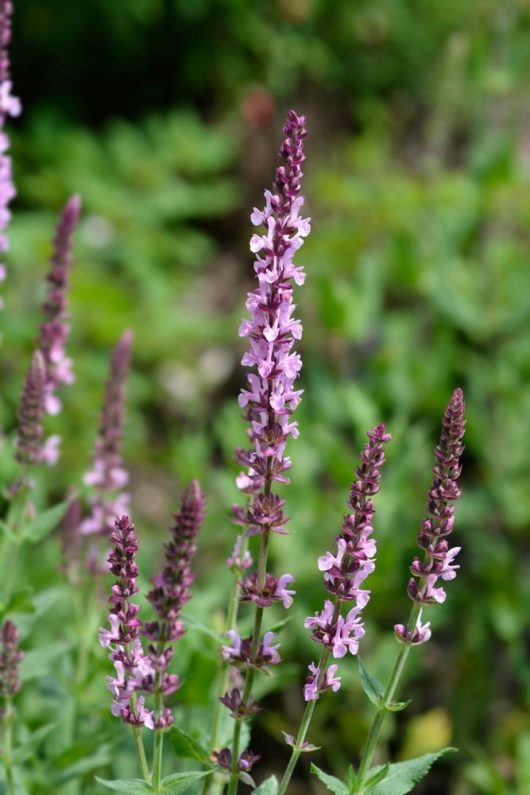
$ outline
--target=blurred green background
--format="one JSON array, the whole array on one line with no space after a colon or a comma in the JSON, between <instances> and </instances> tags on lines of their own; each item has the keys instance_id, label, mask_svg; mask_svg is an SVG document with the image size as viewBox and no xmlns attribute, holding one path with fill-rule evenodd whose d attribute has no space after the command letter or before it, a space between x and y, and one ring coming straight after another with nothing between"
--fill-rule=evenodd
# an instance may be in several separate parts
<instances>
[{"instance_id":1,"label":"blurred green background","mask_svg":"<svg viewBox=\"0 0 530 795\"><path fill-rule=\"evenodd\" d=\"M317 654L302 621L325 597L315 559L333 544L366 428L384 419L393 435L376 517L379 552L362 654L373 671L384 677L392 652L391 626L408 614L407 573L423 512L441 414L454 386L464 387L468 408L467 449L455 541L463 547L460 576L448 586L447 604L432 611L434 639L415 654L402 695L413 698L411 707L388 722L389 752L399 759L454 743L461 752L435 770L419 793L458 795L477 793L523 795L530 793L530 536L530 389L530 105L529 0L253 0L17 0L12 51L15 92L23 101L24 115L10 126L17 190L3 325L4 426L11 423L35 333L55 217L69 194L79 192L84 198L72 292L72 344L77 380L64 394L64 413L49 428L63 433L63 465L52 477L57 496L87 468L110 348L126 326L136 332L126 452L147 577L183 483L196 475L208 494L209 513L199 554L194 616L219 621L229 578L222 565L235 537L229 506L238 499L232 449L243 443L245 430L235 398L243 380L237 329L252 280L249 213L271 181L287 107L308 115L305 192L314 230L298 259L307 268L307 283L296 295L304 327L300 440L291 443L293 485L285 490L293 535L273 541L275 569L296 574L298 595L284 638L285 675L270 688L252 748L264 754L258 780L287 758L279 730L293 731L302 709L301 686L306 665ZM345 684L340 696L321 699L311 740L326 747L314 760L339 776L359 752L370 716L352 660L341 663ZM193 655L177 665L188 676L179 701L206 707L216 650L200 632L191 630L182 647ZM45 576L35 561L29 579L52 583L58 552L49 541L41 554L51 562ZM303 759L292 793L315 787ZM45 677L40 679L42 703L60 703ZM107 710L101 667L94 700ZM57 618L55 636L66 631Z\"/></svg>"}]
</instances>

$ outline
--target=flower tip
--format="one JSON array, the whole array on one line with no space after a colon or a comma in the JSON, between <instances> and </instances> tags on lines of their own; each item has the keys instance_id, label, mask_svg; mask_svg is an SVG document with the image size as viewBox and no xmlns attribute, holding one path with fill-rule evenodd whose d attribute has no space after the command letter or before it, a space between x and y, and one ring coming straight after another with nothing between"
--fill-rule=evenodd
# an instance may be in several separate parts
<instances>
[{"instance_id":1,"label":"flower tip","mask_svg":"<svg viewBox=\"0 0 530 795\"><path fill-rule=\"evenodd\" d=\"M38 380L38 382L44 381L46 376L46 366L44 356L40 350L36 350L33 355L30 368L32 377L33 379Z\"/></svg>"},{"instance_id":2,"label":"flower tip","mask_svg":"<svg viewBox=\"0 0 530 795\"><path fill-rule=\"evenodd\" d=\"M194 479L188 485L184 491L182 497L182 505L193 507L203 507L205 500L198 480Z\"/></svg>"},{"instance_id":3,"label":"flower tip","mask_svg":"<svg viewBox=\"0 0 530 795\"><path fill-rule=\"evenodd\" d=\"M65 205L64 214L68 219L71 224L75 224L79 217L81 211L82 203L81 197L79 194L75 194L70 197Z\"/></svg>"}]
</instances>

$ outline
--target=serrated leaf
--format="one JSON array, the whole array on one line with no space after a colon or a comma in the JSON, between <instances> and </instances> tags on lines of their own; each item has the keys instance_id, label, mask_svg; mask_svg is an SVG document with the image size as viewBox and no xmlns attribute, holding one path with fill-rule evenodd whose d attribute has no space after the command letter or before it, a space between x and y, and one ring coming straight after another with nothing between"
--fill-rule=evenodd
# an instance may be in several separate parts
<instances>
[{"instance_id":1,"label":"serrated leaf","mask_svg":"<svg viewBox=\"0 0 530 795\"><path fill-rule=\"evenodd\" d=\"M111 790L125 793L128 795L143 795L153 792L152 787L144 781L139 779L123 780L104 780L96 776L96 781L105 787Z\"/></svg>"},{"instance_id":2,"label":"serrated leaf","mask_svg":"<svg viewBox=\"0 0 530 795\"><path fill-rule=\"evenodd\" d=\"M364 787L371 789L377 784L384 780L388 774L391 766L389 762L377 769L365 782Z\"/></svg>"},{"instance_id":3,"label":"serrated leaf","mask_svg":"<svg viewBox=\"0 0 530 795\"><path fill-rule=\"evenodd\" d=\"M365 693L373 704L379 708L382 706L382 699L384 692L384 688L378 679L369 674L360 656L357 655L361 683Z\"/></svg>"},{"instance_id":4,"label":"serrated leaf","mask_svg":"<svg viewBox=\"0 0 530 795\"><path fill-rule=\"evenodd\" d=\"M184 792L197 780L206 776L210 775L212 771L191 771L189 772L177 773L167 776L161 783L161 792L164 795L178 795L183 792Z\"/></svg>"},{"instance_id":5,"label":"serrated leaf","mask_svg":"<svg viewBox=\"0 0 530 795\"><path fill-rule=\"evenodd\" d=\"M457 749L449 747L436 752L427 754L420 757L391 765L384 780L373 787L370 791L370 795L405 795L411 791L414 787L429 771L434 762L444 755ZM378 767L369 772L376 773L382 768Z\"/></svg>"},{"instance_id":6,"label":"serrated leaf","mask_svg":"<svg viewBox=\"0 0 530 795\"><path fill-rule=\"evenodd\" d=\"M254 795L276 795L279 785L278 781L276 776L272 775L260 784L254 791Z\"/></svg>"},{"instance_id":7,"label":"serrated leaf","mask_svg":"<svg viewBox=\"0 0 530 795\"><path fill-rule=\"evenodd\" d=\"M311 772L318 777L321 782L325 785L327 789L334 793L334 795L349 795L349 787L339 779L331 775L327 774L315 765L312 763L310 768Z\"/></svg>"},{"instance_id":8,"label":"serrated leaf","mask_svg":"<svg viewBox=\"0 0 530 795\"><path fill-rule=\"evenodd\" d=\"M43 512L39 513L36 518L24 527L22 533L23 539L32 543L37 543L43 539L56 528L65 513L69 503L69 499L52 507Z\"/></svg>"}]
</instances>

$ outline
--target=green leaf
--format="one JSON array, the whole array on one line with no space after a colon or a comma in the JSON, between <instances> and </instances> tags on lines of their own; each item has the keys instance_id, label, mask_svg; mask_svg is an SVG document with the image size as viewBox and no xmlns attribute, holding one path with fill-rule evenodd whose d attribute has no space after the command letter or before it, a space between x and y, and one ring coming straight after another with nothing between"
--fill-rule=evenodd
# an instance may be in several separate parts
<instances>
[{"instance_id":1,"label":"green leaf","mask_svg":"<svg viewBox=\"0 0 530 795\"><path fill-rule=\"evenodd\" d=\"M377 784L384 780L387 776L391 766L389 762L377 769L366 781L364 786L369 789L373 788Z\"/></svg>"},{"instance_id":2,"label":"green leaf","mask_svg":"<svg viewBox=\"0 0 530 795\"><path fill-rule=\"evenodd\" d=\"M321 782L325 785L327 789L334 793L334 795L349 795L349 788L339 779L323 772L322 770L312 763L310 768L311 772L318 777Z\"/></svg>"},{"instance_id":3,"label":"green leaf","mask_svg":"<svg viewBox=\"0 0 530 795\"><path fill-rule=\"evenodd\" d=\"M377 678L370 675L365 666L360 656L358 654L357 657L361 682L364 691L372 703L381 709L382 703L382 699L384 692L384 688Z\"/></svg>"},{"instance_id":4,"label":"green leaf","mask_svg":"<svg viewBox=\"0 0 530 795\"><path fill-rule=\"evenodd\" d=\"M208 751L201 746L199 742L190 735L174 725L170 733L170 740L176 755L181 758L188 759L193 759L207 766L211 767L212 763L210 759Z\"/></svg>"},{"instance_id":5,"label":"green leaf","mask_svg":"<svg viewBox=\"0 0 530 795\"><path fill-rule=\"evenodd\" d=\"M358 782L358 778L353 766L350 765L348 769L348 788L350 792L354 792L354 788L355 788Z\"/></svg>"},{"instance_id":6,"label":"green leaf","mask_svg":"<svg viewBox=\"0 0 530 795\"><path fill-rule=\"evenodd\" d=\"M254 791L254 795L276 795L279 785L278 781L276 776L272 775L260 784Z\"/></svg>"},{"instance_id":7,"label":"green leaf","mask_svg":"<svg viewBox=\"0 0 530 795\"><path fill-rule=\"evenodd\" d=\"M435 761L444 755L457 749L449 747L436 752L427 754L420 757L391 765L384 780L370 789L370 795L405 795L411 791L414 787L428 772ZM369 772L377 774L383 767L377 767Z\"/></svg>"},{"instance_id":8,"label":"green leaf","mask_svg":"<svg viewBox=\"0 0 530 795\"><path fill-rule=\"evenodd\" d=\"M16 545L20 544L20 538L13 531L8 524L4 521L0 520L0 529L8 538L10 542Z\"/></svg>"},{"instance_id":9,"label":"green leaf","mask_svg":"<svg viewBox=\"0 0 530 795\"><path fill-rule=\"evenodd\" d=\"M49 723L36 730L23 740L23 744L14 751L13 756L13 760L15 764L21 764L32 756L39 746L50 732L54 729L57 724L55 723Z\"/></svg>"},{"instance_id":10,"label":"green leaf","mask_svg":"<svg viewBox=\"0 0 530 795\"><path fill-rule=\"evenodd\" d=\"M35 611L35 607L32 599L33 589L29 588L24 588L17 591L11 595L6 603L0 603L0 615L2 618L7 615L11 615L14 613L31 613Z\"/></svg>"},{"instance_id":11,"label":"green leaf","mask_svg":"<svg viewBox=\"0 0 530 795\"><path fill-rule=\"evenodd\" d=\"M124 793L128 795L143 795L153 792L152 787L144 781L139 779L121 780L104 780L96 776L96 781L108 789Z\"/></svg>"},{"instance_id":12,"label":"green leaf","mask_svg":"<svg viewBox=\"0 0 530 795\"><path fill-rule=\"evenodd\" d=\"M386 711L395 712L401 711L405 709L411 703L411 699L401 702L390 702L389 704L385 704L384 707Z\"/></svg>"},{"instance_id":13,"label":"green leaf","mask_svg":"<svg viewBox=\"0 0 530 795\"><path fill-rule=\"evenodd\" d=\"M59 641L54 643L44 645L32 650L28 651L22 661L20 668L22 681L27 681L31 679L41 677L48 673L53 663L65 654L71 647L71 642L65 641Z\"/></svg>"},{"instance_id":14,"label":"green leaf","mask_svg":"<svg viewBox=\"0 0 530 795\"><path fill-rule=\"evenodd\" d=\"M36 518L24 527L22 534L23 539L32 543L37 543L43 539L55 529L65 513L69 503L69 499L52 507L43 512L38 514Z\"/></svg>"},{"instance_id":15,"label":"green leaf","mask_svg":"<svg viewBox=\"0 0 530 795\"><path fill-rule=\"evenodd\" d=\"M194 771L190 772L176 773L166 777L161 784L161 792L164 795L178 795L188 789L193 783L199 779L209 775L213 771Z\"/></svg>"},{"instance_id":16,"label":"green leaf","mask_svg":"<svg viewBox=\"0 0 530 795\"><path fill-rule=\"evenodd\" d=\"M244 771L240 771L238 776L239 780L243 782L246 785L252 787L253 791L256 787L256 785L254 780L250 775L250 774Z\"/></svg>"}]
</instances>

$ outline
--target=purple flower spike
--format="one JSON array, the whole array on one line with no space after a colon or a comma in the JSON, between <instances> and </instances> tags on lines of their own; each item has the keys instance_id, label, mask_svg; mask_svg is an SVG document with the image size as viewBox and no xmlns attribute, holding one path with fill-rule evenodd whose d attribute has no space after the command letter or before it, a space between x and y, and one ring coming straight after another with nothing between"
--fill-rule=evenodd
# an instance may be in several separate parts
<instances>
[{"instance_id":1,"label":"purple flower spike","mask_svg":"<svg viewBox=\"0 0 530 795\"><path fill-rule=\"evenodd\" d=\"M81 208L81 198L75 194L68 201L61 215L56 231L53 243L53 252L47 277L49 286L43 309L45 319L41 325L38 346L42 352L46 363L46 391L45 406L47 414L54 415L60 413L61 403L56 393L61 384L71 384L75 381L72 369L72 361L66 355L65 344L70 332L68 306L69 277L73 258L72 254L73 236Z\"/></svg>"},{"instance_id":2,"label":"purple flower spike","mask_svg":"<svg viewBox=\"0 0 530 795\"><path fill-rule=\"evenodd\" d=\"M107 557L108 569L117 578L111 590L109 619L110 629L102 628L99 634L100 644L110 650L109 659L114 663L116 677L108 677L107 685L113 696L112 713L133 726L144 726L154 729L154 714L145 708L143 696L135 699L136 692L142 689L142 681L153 674L153 669L150 659L143 654L140 638L142 623L138 616L139 606L130 601L139 590L137 583L138 571L136 560L138 545L135 527L125 515L115 520L115 528L110 540L114 547Z\"/></svg>"},{"instance_id":3,"label":"purple flower spike","mask_svg":"<svg viewBox=\"0 0 530 795\"><path fill-rule=\"evenodd\" d=\"M318 569L324 573L324 586L334 597L334 601L326 600L322 612L305 619L305 627L311 630L313 640L321 644L336 658L342 658L348 653L357 654L360 639L365 635L360 615L370 598L370 592L361 588L362 583L375 568L376 543L372 536L375 507L371 498L379 491L381 468L385 460L384 446L392 437L386 432L384 424L380 424L368 432L368 441L361 453L361 463L356 472L356 479L351 487L349 502L352 512L345 517L341 532L337 537L337 550L335 554L328 552L318 560ZM341 679L335 678L336 666L330 666L319 685L319 671L312 663L309 668L310 673L303 692L306 700L315 700L324 689L338 690ZM342 604L354 602L345 616L341 615Z\"/></svg>"},{"instance_id":4,"label":"purple flower spike","mask_svg":"<svg viewBox=\"0 0 530 795\"><path fill-rule=\"evenodd\" d=\"M43 433L42 421L44 413L45 379L46 371L43 355L40 351L36 351L33 356L24 386L18 411L19 425L18 429L16 458L22 464L27 466L36 464L42 461L43 455L42 437Z\"/></svg>"},{"instance_id":5,"label":"purple flower spike","mask_svg":"<svg viewBox=\"0 0 530 795\"><path fill-rule=\"evenodd\" d=\"M424 553L424 559L414 558L410 569L413 576L409 581L407 590L411 599L420 605L445 602L446 597L444 587L435 587L438 579L448 581L456 578L456 572L459 566L453 562L461 547L449 547L448 537L453 531L455 519L455 503L461 494L457 481L461 473L460 459L464 449L462 442L465 430L465 405L462 389L455 389L443 416L441 437L439 443L435 450L435 464L433 470L433 477L428 497L428 509L429 515L424 521L418 537L418 545ZM399 624L395 626L396 636L403 642L416 645L427 641L431 637L430 624L422 625L418 619L416 627L411 631Z\"/></svg>"},{"instance_id":6,"label":"purple flower spike","mask_svg":"<svg viewBox=\"0 0 530 795\"><path fill-rule=\"evenodd\" d=\"M7 116L16 117L21 113L21 102L11 94L12 84L10 77L10 64L8 48L11 38L11 19L13 8L11 0L0 0L0 255L5 254L9 248L9 243L6 232L11 216L9 205L16 193L12 177L12 165L11 158L7 153L11 144L7 133L3 130ZM4 281L6 274L6 269L4 264L0 262L0 281ZM4 303L0 301L0 309Z\"/></svg>"},{"instance_id":7,"label":"purple flower spike","mask_svg":"<svg viewBox=\"0 0 530 795\"><path fill-rule=\"evenodd\" d=\"M155 587L148 593L147 597L157 613L158 619L145 624L143 633L151 642L148 652L153 671L142 683L142 688L148 692L154 692L158 686L163 695L168 695L180 687L180 681L177 676L168 674L167 670L173 654L172 643L183 635L185 628L180 616L183 608L190 598L190 587L195 579L191 565L197 551L196 540L197 534L204 519L205 501L198 482L193 480L182 495L180 512L175 516L175 524L171 531L171 541L165 545L165 562L163 568L152 580ZM155 728L166 728L173 720L171 712L164 708L157 717Z\"/></svg>"},{"instance_id":8,"label":"purple flower spike","mask_svg":"<svg viewBox=\"0 0 530 795\"><path fill-rule=\"evenodd\" d=\"M4 697L10 697L16 695L20 689L19 665L25 654L18 649L19 634L17 628L11 621L7 620L2 626L0 638L1 645L0 652L0 695Z\"/></svg>"},{"instance_id":9,"label":"purple flower spike","mask_svg":"<svg viewBox=\"0 0 530 795\"><path fill-rule=\"evenodd\" d=\"M131 331L125 331L112 352L108 378L105 385L105 395L99 426L99 433L94 446L92 469L84 475L84 480L86 484L94 487L94 493L89 500L91 514L81 524L81 533L107 536L111 534L115 515L122 515L129 508L130 496L124 489L129 478L122 459L121 448L124 420L125 396L125 384L129 370L133 337Z\"/></svg>"},{"instance_id":10,"label":"purple flower spike","mask_svg":"<svg viewBox=\"0 0 530 795\"><path fill-rule=\"evenodd\" d=\"M301 357L291 349L302 334L301 322L293 318L293 283L302 285L305 277L303 269L293 264L294 254L302 245L310 230L310 220L298 217L305 199L299 196L304 159L303 140L306 135L305 118L290 110L284 128L285 139L280 153L283 163L277 170L274 192L265 191L266 206L263 211L255 209L251 216L252 224L265 226L265 233L252 235L250 250L257 255L254 265L259 285L248 297L247 308L251 317L241 323L240 335L249 338L249 348L241 363L254 371L247 376L247 388L241 391L239 403L245 409L249 425L249 437L253 447L248 451L237 450L238 460L248 468L238 477L238 485L241 490L256 495L263 489L266 480L286 483L284 472L291 466L284 454L287 437L298 435L297 424L290 421L290 416L300 401L302 392L293 388L301 367ZM264 532L259 523L249 519L248 523L257 532ZM259 513L270 514L272 506L261 504Z\"/></svg>"}]
</instances>

